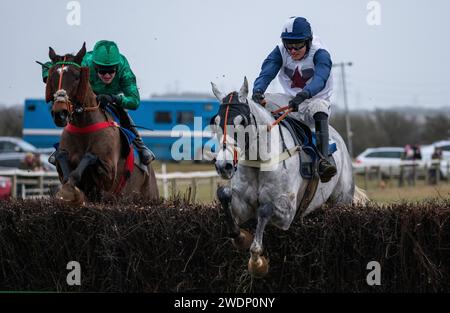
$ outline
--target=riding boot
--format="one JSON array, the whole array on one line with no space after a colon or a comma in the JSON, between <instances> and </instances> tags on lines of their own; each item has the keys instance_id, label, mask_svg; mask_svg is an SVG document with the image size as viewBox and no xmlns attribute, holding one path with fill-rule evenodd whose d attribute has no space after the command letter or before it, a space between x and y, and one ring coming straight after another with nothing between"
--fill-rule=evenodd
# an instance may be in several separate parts
<instances>
[{"instance_id":1,"label":"riding boot","mask_svg":"<svg viewBox=\"0 0 450 313\"><path fill-rule=\"evenodd\" d=\"M57 150L53 151L55 152L52 152L48 159L48 162L53 165L56 166L56 154Z\"/></svg>"},{"instance_id":2,"label":"riding boot","mask_svg":"<svg viewBox=\"0 0 450 313\"><path fill-rule=\"evenodd\" d=\"M318 171L319 176L322 183L325 183L331 180L332 177L336 175L337 171L336 167L330 162L328 158L329 150L329 136L328 115L322 112L319 112L314 115L316 135L316 144L319 151Z\"/></svg>"},{"instance_id":3,"label":"riding boot","mask_svg":"<svg viewBox=\"0 0 450 313\"><path fill-rule=\"evenodd\" d=\"M153 152L146 146L139 134L135 126L134 127L134 123L129 115L126 111L122 109L121 115L120 113L121 122L122 126L128 129L129 130L136 136L133 142L135 146L138 150L142 163L146 165L150 164L155 158L155 156Z\"/></svg>"}]
</instances>

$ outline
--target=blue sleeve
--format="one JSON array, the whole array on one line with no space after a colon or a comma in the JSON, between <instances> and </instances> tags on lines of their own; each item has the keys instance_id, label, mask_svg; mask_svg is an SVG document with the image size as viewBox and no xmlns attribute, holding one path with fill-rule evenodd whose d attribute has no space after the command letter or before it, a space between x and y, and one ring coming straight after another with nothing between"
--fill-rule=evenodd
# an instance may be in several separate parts
<instances>
[{"instance_id":1,"label":"blue sleeve","mask_svg":"<svg viewBox=\"0 0 450 313\"><path fill-rule=\"evenodd\" d=\"M315 72L313 78L310 83L307 84L303 90L308 91L311 97L316 95L325 88L326 83L330 75L331 70L332 66L332 63L330 55L327 50L320 49L315 53L313 61L315 66Z\"/></svg>"},{"instance_id":2,"label":"blue sleeve","mask_svg":"<svg viewBox=\"0 0 450 313\"><path fill-rule=\"evenodd\" d=\"M264 93L271 82L275 78L279 71L282 65L282 57L278 47L278 45L268 56L264 61L261 68L261 71L258 77L254 82L253 93L258 92Z\"/></svg>"}]
</instances>

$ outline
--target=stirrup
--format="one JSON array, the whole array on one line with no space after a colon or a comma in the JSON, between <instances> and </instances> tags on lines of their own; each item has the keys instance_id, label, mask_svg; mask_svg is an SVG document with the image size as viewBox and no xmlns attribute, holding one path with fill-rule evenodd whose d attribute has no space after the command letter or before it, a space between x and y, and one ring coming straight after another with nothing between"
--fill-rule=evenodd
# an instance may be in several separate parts
<instances>
[{"instance_id":1,"label":"stirrup","mask_svg":"<svg viewBox=\"0 0 450 313\"><path fill-rule=\"evenodd\" d=\"M56 153L57 151L56 150L49 156L48 161L49 163L55 166L56 166Z\"/></svg>"},{"instance_id":2,"label":"stirrup","mask_svg":"<svg viewBox=\"0 0 450 313\"><path fill-rule=\"evenodd\" d=\"M334 177L337 173L337 171L336 167L327 160L326 159L322 159L320 160L319 161L318 168L318 172L320 179L321 182L324 183L329 182L333 176ZM328 165L325 170L326 171L321 172L320 169L320 163L322 163L324 162L328 163Z\"/></svg>"},{"instance_id":3,"label":"stirrup","mask_svg":"<svg viewBox=\"0 0 450 313\"><path fill-rule=\"evenodd\" d=\"M155 156L153 152L147 148L143 148L143 149L139 151L140 156L141 160L144 165L148 165L153 161L155 160Z\"/></svg>"}]
</instances>

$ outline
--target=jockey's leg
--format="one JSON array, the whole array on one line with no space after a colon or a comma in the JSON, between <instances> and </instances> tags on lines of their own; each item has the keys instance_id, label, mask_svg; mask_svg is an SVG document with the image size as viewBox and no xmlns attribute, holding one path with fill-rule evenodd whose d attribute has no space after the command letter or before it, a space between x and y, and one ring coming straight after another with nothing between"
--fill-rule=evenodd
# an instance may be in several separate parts
<instances>
[{"instance_id":1,"label":"jockey's leg","mask_svg":"<svg viewBox=\"0 0 450 313\"><path fill-rule=\"evenodd\" d=\"M154 154L145 144L139 134L135 126L133 121L128 113L124 109L120 109L120 122L122 126L130 130L136 137L133 143L138 150L143 164L147 165L151 163L155 158Z\"/></svg>"},{"instance_id":2,"label":"jockey's leg","mask_svg":"<svg viewBox=\"0 0 450 313\"><path fill-rule=\"evenodd\" d=\"M320 154L319 153L320 159L318 165L318 172L320 179L323 183L330 181L332 177L336 175L337 171L335 165L331 164L328 158L329 150L329 132L328 115L323 112L316 112L313 116L315 123L316 136L317 142L316 144Z\"/></svg>"}]
</instances>

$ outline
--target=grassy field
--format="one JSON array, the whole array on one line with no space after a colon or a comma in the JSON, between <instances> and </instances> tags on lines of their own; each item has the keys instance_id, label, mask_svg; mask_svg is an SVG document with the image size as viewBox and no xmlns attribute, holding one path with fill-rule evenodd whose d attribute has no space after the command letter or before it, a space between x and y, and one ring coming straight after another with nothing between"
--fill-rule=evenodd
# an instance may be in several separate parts
<instances>
[{"instance_id":1,"label":"grassy field","mask_svg":"<svg viewBox=\"0 0 450 313\"><path fill-rule=\"evenodd\" d=\"M426 185L423 180L418 180L416 186L406 187L398 187L398 181L393 179L380 183L375 180L369 182L367 188L367 194L373 202L386 204L390 203L413 202L422 201L432 199L445 199L450 198L450 184L444 181L437 185L432 186ZM175 193L183 197L192 199L195 192L195 202L210 203L215 196L215 189L218 184L226 184L227 182L218 178L213 180L209 179L205 179L197 180L197 187L193 187L192 180L178 180L175 187ZM201 163L183 162L175 163L166 163L167 172L213 171L215 166L211 163ZM364 188L365 184L362 176L356 176L356 182L359 187ZM153 166L156 172L161 173L161 162L153 162ZM169 183L169 195L173 194L173 186ZM161 195L164 193L161 182L159 185Z\"/></svg>"}]
</instances>

